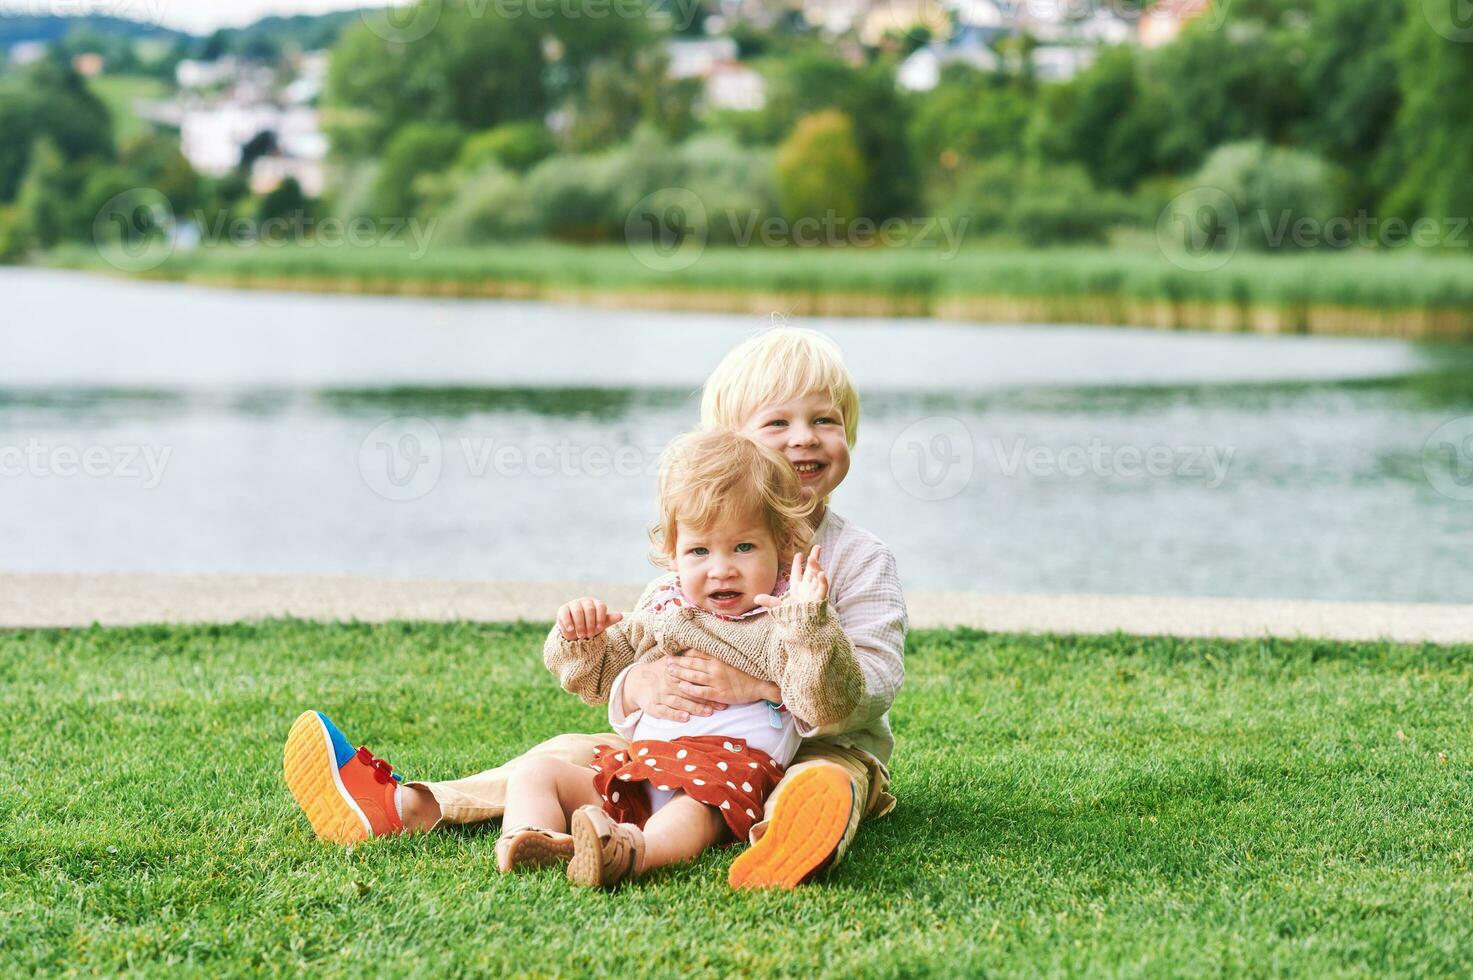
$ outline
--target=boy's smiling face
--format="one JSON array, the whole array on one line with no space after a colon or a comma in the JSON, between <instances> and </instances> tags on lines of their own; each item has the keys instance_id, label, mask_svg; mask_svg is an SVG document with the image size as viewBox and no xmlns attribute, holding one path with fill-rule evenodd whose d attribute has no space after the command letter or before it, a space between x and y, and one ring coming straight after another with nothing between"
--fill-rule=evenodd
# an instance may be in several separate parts
<instances>
[{"instance_id":1,"label":"boy's smiling face","mask_svg":"<svg viewBox=\"0 0 1473 980\"><path fill-rule=\"evenodd\" d=\"M781 558L771 533L756 514L723 520L707 530L697 530L683 522L677 523L674 563L681 589L703 609L731 616L741 615L756 607L755 596L772 592L778 577Z\"/></svg>"},{"instance_id":2,"label":"boy's smiling face","mask_svg":"<svg viewBox=\"0 0 1473 980\"><path fill-rule=\"evenodd\" d=\"M815 392L783 402L764 406L752 414L741 429L741 433L777 451L794 465L806 495L823 500L844 480L849 467L849 452L843 419L832 398L825 392Z\"/></svg>"}]
</instances>

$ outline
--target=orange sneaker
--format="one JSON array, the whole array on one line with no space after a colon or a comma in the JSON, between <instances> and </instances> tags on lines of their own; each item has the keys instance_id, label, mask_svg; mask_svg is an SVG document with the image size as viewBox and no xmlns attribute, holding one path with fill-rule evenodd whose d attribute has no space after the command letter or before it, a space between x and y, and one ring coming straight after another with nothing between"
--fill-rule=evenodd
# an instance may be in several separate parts
<instances>
[{"instance_id":1,"label":"orange sneaker","mask_svg":"<svg viewBox=\"0 0 1473 980\"><path fill-rule=\"evenodd\" d=\"M777 800L771 821L763 837L738 857L729 870L729 884L733 889L774 887L789 889L794 888L825 867L836 851L846 831L855 805L852 781L840 766L822 765L805 769L796 774Z\"/></svg>"},{"instance_id":2,"label":"orange sneaker","mask_svg":"<svg viewBox=\"0 0 1473 980\"><path fill-rule=\"evenodd\" d=\"M402 779L387 763L374 757L365 746L354 750L339 729L321 712L305 711L293 723L284 750L284 778L294 798L308 818L317 838L345 845L378 836L399 833L404 829L395 804L395 790Z\"/></svg>"}]
</instances>

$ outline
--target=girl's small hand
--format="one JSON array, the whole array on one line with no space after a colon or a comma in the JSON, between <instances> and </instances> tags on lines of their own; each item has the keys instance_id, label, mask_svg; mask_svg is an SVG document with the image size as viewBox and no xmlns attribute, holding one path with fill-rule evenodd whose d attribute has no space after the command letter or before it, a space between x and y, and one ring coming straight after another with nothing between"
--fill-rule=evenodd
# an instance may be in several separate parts
<instances>
[{"instance_id":1,"label":"girl's small hand","mask_svg":"<svg viewBox=\"0 0 1473 980\"><path fill-rule=\"evenodd\" d=\"M769 609L777 607L785 600L796 602L819 602L827 598L829 587L827 576L821 564L821 546L814 545L806 561L800 553L795 553L791 569L789 590L782 599L766 594L753 597L756 603Z\"/></svg>"},{"instance_id":2,"label":"girl's small hand","mask_svg":"<svg viewBox=\"0 0 1473 980\"><path fill-rule=\"evenodd\" d=\"M621 612L610 612L603 601L591 598L580 598L565 604L558 609L557 620L565 640L580 640L589 639L600 634L608 627L621 621L623 617Z\"/></svg>"}]
</instances>

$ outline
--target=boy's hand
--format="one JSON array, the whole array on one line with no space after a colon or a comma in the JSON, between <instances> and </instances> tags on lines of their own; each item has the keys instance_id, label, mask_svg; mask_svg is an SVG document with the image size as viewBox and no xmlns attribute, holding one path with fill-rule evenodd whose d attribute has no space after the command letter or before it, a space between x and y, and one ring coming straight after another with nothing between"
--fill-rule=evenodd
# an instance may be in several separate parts
<instances>
[{"instance_id":1,"label":"boy's hand","mask_svg":"<svg viewBox=\"0 0 1473 980\"><path fill-rule=\"evenodd\" d=\"M767 593L753 597L756 603L768 609L776 608L785 601L800 602L819 602L827 598L829 587L827 575L820 563L821 547L815 544L806 561L800 553L795 553L790 574L789 590L781 600Z\"/></svg>"},{"instance_id":2,"label":"boy's hand","mask_svg":"<svg viewBox=\"0 0 1473 980\"><path fill-rule=\"evenodd\" d=\"M580 598L565 604L558 610L557 621L565 639L572 640L590 639L600 634L608 627L621 621L623 617L621 612L610 612L603 601L591 598Z\"/></svg>"}]
</instances>

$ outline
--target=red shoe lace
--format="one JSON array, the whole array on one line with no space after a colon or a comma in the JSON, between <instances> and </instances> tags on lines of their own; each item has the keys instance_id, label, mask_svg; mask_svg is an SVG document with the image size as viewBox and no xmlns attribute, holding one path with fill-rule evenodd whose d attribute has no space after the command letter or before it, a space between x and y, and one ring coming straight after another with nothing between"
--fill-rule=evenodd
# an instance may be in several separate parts
<instances>
[{"instance_id":1,"label":"red shoe lace","mask_svg":"<svg viewBox=\"0 0 1473 980\"><path fill-rule=\"evenodd\" d=\"M386 783L396 778L393 767L384 760L373 756L369 749L365 746L359 746L356 755L356 759L363 764L373 769L375 780L380 783Z\"/></svg>"}]
</instances>

